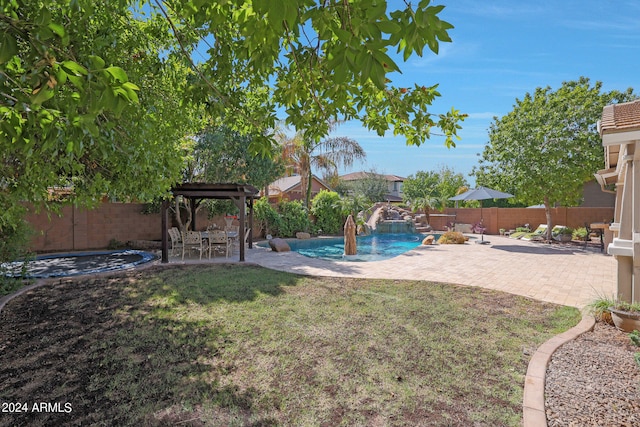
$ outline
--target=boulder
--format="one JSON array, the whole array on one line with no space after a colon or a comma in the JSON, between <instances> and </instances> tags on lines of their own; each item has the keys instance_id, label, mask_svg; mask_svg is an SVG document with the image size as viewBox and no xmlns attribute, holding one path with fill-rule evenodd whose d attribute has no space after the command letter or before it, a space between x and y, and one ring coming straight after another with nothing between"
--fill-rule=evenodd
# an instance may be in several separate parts
<instances>
[{"instance_id":1,"label":"boulder","mask_svg":"<svg viewBox=\"0 0 640 427\"><path fill-rule=\"evenodd\" d=\"M299 239L310 239L311 237L310 233L302 232L297 232L296 234L296 238Z\"/></svg>"},{"instance_id":2,"label":"boulder","mask_svg":"<svg viewBox=\"0 0 640 427\"><path fill-rule=\"evenodd\" d=\"M425 237L422 242L423 245L430 245L434 244L435 237L433 235L429 235Z\"/></svg>"},{"instance_id":3,"label":"boulder","mask_svg":"<svg viewBox=\"0 0 640 427\"><path fill-rule=\"evenodd\" d=\"M286 252L291 250L289 245L288 244L284 239L278 238L274 238L270 240L269 241L269 245L272 250L272 251L279 252Z\"/></svg>"}]
</instances>

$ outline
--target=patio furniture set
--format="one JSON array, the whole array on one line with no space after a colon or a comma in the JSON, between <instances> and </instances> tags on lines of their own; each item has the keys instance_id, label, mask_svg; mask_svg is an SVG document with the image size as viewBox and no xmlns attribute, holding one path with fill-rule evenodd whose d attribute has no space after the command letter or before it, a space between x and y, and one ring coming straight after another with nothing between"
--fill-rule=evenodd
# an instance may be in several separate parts
<instances>
[{"instance_id":1,"label":"patio furniture set","mask_svg":"<svg viewBox=\"0 0 640 427\"><path fill-rule=\"evenodd\" d=\"M193 231L189 230L182 232L176 227L172 227L168 231L171 242L171 256L180 256L184 260L185 254L194 250L198 251L200 260L203 254L207 254L209 259L217 254L223 254L228 258L235 250L239 248L239 226L228 226L224 229L210 228L205 231ZM247 229L245 233L245 242L251 229Z\"/></svg>"}]
</instances>

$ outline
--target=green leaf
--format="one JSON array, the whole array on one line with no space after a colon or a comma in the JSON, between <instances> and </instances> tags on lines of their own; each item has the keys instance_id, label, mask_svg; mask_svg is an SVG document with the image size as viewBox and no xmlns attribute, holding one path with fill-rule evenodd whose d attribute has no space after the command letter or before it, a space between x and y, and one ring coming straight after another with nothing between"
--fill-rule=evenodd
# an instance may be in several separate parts
<instances>
[{"instance_id":1,"label":"green leaf","mask_svg":"<svg viewBox=\"0 0 640 427\"><path fill-rule=\"evenodd\" d=\"M95 70L102 69L105 67L105 62L101 57L94 55L89 55L88 58L91 63L91 67Z\"/></svg>"},{"instance_id":2,"label":"green leaf","mask_svg":"<svg viewBox=\"0 0 640 427\"><path fill-rule=\"evenodd\" d=\"M399 32L401 29L400 25L392 21L389 20L385 21L377 22L376 25L381 32L389 34L393 34Z\"/></svg>"},{"instance_id":3,"label":"green leaf","mask_svg":"<svg viewBox=\"0 0 640 427\"><path fill-rule=\"evenodd\" d=\"M61 38L65 37L65 31L63 26L59 24L52 22L48 24L48 28Z\"/></svg>"},{"instance_id":4,"label":"green leaf","mask_svg":"<svg viewBox=\"0 0 640 427\"><path fill-rule=\"evenodd\" d=\"M39 105L45 102L50 99L54 96L54 91L50 89L49 90L46 86L42 86L44 87L40 88L31 99L32 104Z\"/></svg>"},{"instance_id":5,"label":"green leaf","mask_svg":"<svg viewBox=\"0 0 640 427\"><path fill-rule=\"evenodd\" d=\"M123 69L119 67L112 66L105 69L105 71L109 74L117 81L124 83L128 81L128 78L126 73Z\"/></svg>"},{"instance_id":6,"label":"green leaf","mask_svg":"<svg viewBox=\"0 0 640 427\"><path fill-rule=\"evenodd\" d=\"M5 32L2 35L0 47L0 65L7 62L18 53L17 42L13 35L9 33Z\"/></svg>"},{"instance_id":7,"label":"green leaf","mask_svg":"<svg viewBox=\"0 0 640 427\"><path fill-rule=\"evenodd\" d=\"M85 67L73 61L63 61L60 65L67 73L76 76L84 75L88 75L88 72Z\"/></svg>"}]
</instances>

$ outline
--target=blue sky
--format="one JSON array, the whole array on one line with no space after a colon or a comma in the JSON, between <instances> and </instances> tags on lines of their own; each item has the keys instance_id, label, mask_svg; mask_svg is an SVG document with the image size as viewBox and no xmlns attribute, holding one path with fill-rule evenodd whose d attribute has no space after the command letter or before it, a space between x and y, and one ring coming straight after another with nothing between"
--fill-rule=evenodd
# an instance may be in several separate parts
<instances>
[{"instance_id":1,"label":"blue sky","mask_svg":"<svg viewBox=\"0 0 640 427\"><path fill-rule=\"evenodd\" d=\"M498 0L491 1L456 0L432 3L447 5L439 16L456 27L449 33L454 42L441 44L439 56L425 50L422 58L415 56L404 63L398 62L404 74L392 77L395 86L432 85L438 83L442 97L433 105L433 112L444 112L453 107L470 116L463 122L456 148L446 149L443 137L435 136L420 147L406 146L404 138L392 136L379 137L355 123L343 123L333 135L351 137L359 142L367 152L367 160L339 173L373 169L381 173L394 174L406 177L419 171L437 170L445 165L462 174L474 185L474 179L468 176L488 140L488 130L494 116L501 117L512 110L516 100L540 87L559 88L563 81L577 80L581 75L603 83L603 90L624 90L631 86L640 95L640 0L599 1L591 0L528 1ZM399 8L396 1L390 1L390 7Z\"/></svg>"}]
</instances>

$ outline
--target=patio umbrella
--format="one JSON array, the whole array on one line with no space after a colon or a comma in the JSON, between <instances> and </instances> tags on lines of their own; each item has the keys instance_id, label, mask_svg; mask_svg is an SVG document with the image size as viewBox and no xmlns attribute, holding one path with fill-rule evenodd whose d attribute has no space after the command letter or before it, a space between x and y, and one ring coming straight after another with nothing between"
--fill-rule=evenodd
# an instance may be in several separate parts
<instances>
[{"instance_id":1,"label":"patio umbrella","mask_svg":"<svg viewBox=\"0 0 640 427\"><path fill-rule=\"evenodd\" d=\"M481 218L480 222L482 223L482 200L493 199L499 199L515 197L511 194L480 186L474 189L469 190L456 196L449 198L449 200L459 201L463 201L476 200L480 201L481 214ZM482 234L482 242L484 242L483 238L484 234Z\"/></svg>"},{"instance_id":2,"label":"patio umbrella","mask_svg":"<svg viewBox=\"0 0 640 427\"><path fill-rule=\"evenodd\" d=\"M353 219L352 215L349 215L345 223L344 228L344 255L356 255L357 251L356 242L356 225Z\"/></svg>"}]
</instances>

